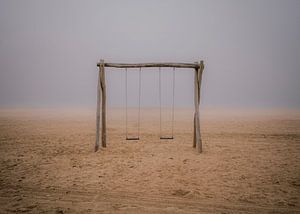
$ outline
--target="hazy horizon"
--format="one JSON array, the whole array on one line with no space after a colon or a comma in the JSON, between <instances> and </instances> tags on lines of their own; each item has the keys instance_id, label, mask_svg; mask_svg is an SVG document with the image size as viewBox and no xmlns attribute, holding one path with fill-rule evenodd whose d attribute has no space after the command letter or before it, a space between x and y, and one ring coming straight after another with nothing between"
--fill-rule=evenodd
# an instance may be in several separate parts
<instances>
[{"instance_id":1,"label":"hazy horizon","mask_svg":"<svg viewBox=\"0 0 300 214\"><path fill-rule=\"evenodd\" d=\"M194 0L186 1L177 0L171 1L140 1L136 0L114 1L40 1L30 0L26 1L0 0L0 108L95 108L96 102L97 72L96 63L101 59L110 62L126 62L130 63L147 62L192 62L204 60L205 66L202 83L201 106L205 108L249 108L300 109L300 104L300 41L300 1L283 1L269 0L239 1L235 0L221 1L198 1ZM193 107L194 70L177 69L175 85L175 107ZM125 107L125 71L107 68L106 79L109 107ZM144 69L142 75L142 107L158 106L158 69ZM172 73L163 71L163 101L169 105L172 101ZM128 81L129 105L137 105L138 76L130 72Z\"/></svg>"}]
</instances>

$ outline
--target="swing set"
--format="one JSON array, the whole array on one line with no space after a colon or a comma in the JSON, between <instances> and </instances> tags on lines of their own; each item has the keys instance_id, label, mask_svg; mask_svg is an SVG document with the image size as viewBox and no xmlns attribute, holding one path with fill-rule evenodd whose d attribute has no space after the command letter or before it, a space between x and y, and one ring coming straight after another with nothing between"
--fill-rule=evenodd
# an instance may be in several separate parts
<instances>
[{"instance_id":1,"label":"swing set","mask_svg":"<svg viewBox=\"0 0 300 214\"><path fill-rule=\"evenodd\" d=\"M194 105L195 109L194 116L193 147L196 148L197 146L197 150L200 154L202 151L202 142L200 130L199 110L200 100L200 94L202 75L204 69L204 65L203 61L198 62L194 63L144 63L134 64L112 63L105 63L104 60L100 60L100 62L96 64L99 68L98 82L97 95L97 103L96 126L96 136L95 151L99 150L100 136L100 122L101 124L101 143L102 147L106 147L107 136L106 135L106 94L105 71L105 67L109 67L120 68L125 69L125 88L126 110L126 140L140 140L140 121L141 99L141 76L142 68L148 67L157 67L159 72L159 94L160 116L160 140L170 140L174 139L174 111L175 89L175 68L190 68L194 69L195 74L194 79ZM166 136L162 135L162 99L161 92L162 94L161 79L161 67L169 67L173 68L172 96L172 109L171 132L171 136ZM139 72L138 107L138 113L137 136L131 137L128 136L128 94L128 73L128 68L139 68Z\"/></svg>"}]
</instances>

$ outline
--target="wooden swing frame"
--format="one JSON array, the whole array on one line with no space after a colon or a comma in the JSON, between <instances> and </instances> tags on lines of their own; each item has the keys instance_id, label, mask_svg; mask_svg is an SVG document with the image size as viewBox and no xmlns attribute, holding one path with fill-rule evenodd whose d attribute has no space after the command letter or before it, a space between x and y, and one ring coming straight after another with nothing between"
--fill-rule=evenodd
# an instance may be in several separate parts
<instances>
[{"instance_id":1,"label":"wooden swing frame","mask_svg":"<svg viewBox=\"0 0 300 214\"><path fill-rule=\"evenodd\" d=\"M101 143L102 147L106 147L107 142L106 127L106 94L105 71L105 67L124 68L132 68L155 67L161 67L184 68L190 68L194 69L194 119L193 142L193 147L197 149L198 153L202 153L202 142L200 130L200 123L199 114L200 98L201 90L202 74L204 70L204 63L203 61L192 63L140 63L136 64L120 63L107 63L103 61L105 60L100 60L100 62L96 64L99 69L98 79L97 96L97 102L96 125L96 136L95 151L98 151L100 144L100 121L102 125L101 128Z\"/></svg>"}]
</instances>

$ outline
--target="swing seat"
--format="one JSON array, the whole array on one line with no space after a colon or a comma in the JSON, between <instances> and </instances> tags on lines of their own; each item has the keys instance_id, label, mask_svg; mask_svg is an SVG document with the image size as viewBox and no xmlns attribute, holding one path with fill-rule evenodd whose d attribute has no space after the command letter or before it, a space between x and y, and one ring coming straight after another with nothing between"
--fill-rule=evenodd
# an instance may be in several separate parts
<instances>
[{"instance_id":1,"label":"swing seat","mask_svg":"<svg viewBox=\"0 0 300 214\"><path fill-rule=\"evenodd\" d=\"M127 137L126 140L139 140L139 137Z\"/></svg>"},{"instance_id":2,"label":"swing seat","mask_svg":"<svg viewBox=\"0 0 300 214\"><path fill-rule=\"evenodd\" d=\"M175 138L173 137L165 137L161 136L160 139L165 140L173 140Z\"/></svg>"}]
</instances>

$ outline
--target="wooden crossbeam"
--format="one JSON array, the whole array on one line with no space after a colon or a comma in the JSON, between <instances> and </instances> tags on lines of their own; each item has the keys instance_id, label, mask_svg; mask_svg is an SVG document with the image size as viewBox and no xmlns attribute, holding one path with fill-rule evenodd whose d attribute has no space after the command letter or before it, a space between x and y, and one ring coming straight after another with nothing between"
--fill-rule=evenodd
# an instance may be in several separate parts
<instances>
[{"instance_id":1,"label":"wooden crossbeam","mask_svg":"<svg viewBox=\"0 0 300 214\"><path fill-rule=\"evenodd\" d=\"M134 64L128 63L104 63L104 67L108 67L123 68L133 68L150 67L167 67L184 68L193 68L197 69L200 67L199 63L138 63ZM97 66L99 67L101 63L98 63Z\"/></svg>"}]
</instances>

